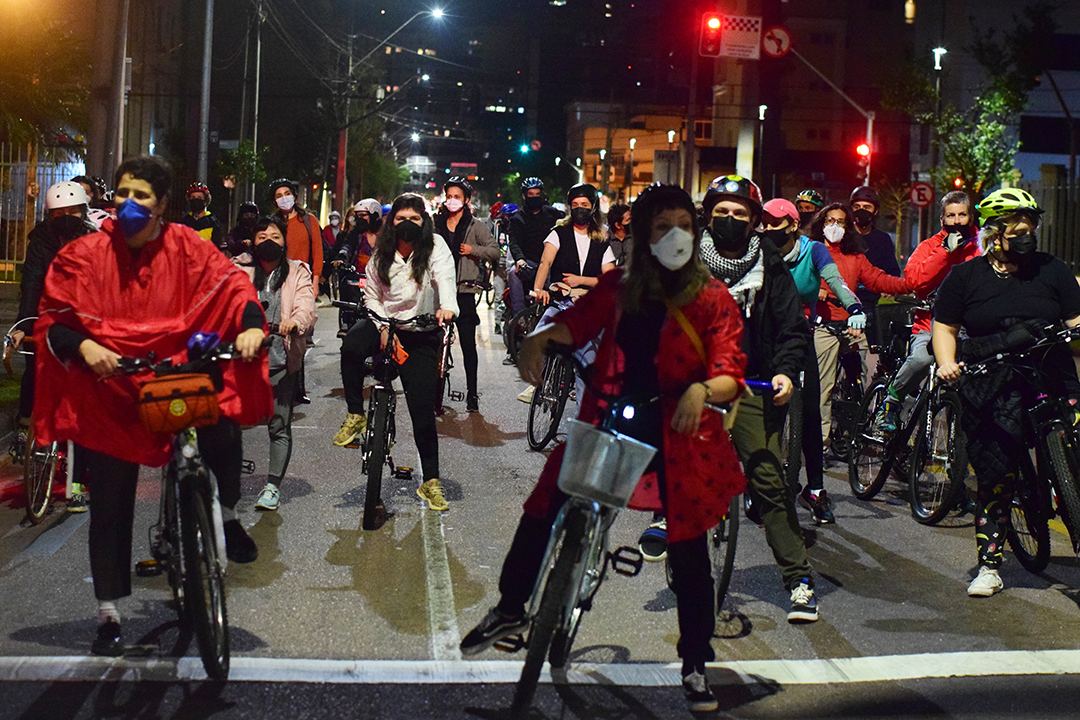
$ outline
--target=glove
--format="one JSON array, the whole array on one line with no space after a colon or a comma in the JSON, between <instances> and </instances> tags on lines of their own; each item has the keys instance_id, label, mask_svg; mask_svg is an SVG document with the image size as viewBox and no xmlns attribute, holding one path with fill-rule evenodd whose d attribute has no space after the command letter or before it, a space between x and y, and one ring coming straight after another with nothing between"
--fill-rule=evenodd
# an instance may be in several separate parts
<instances>
[{"instance_id":1,"label":"glove","mask_svg":"<svg viewBox=\"0 0 1080 720\"><path fill-rule=\"evenodd\" d=\"M960 232L951 232L944 238L944 245L948 252L953 252L967 243L967 239Z\"/></svg>"},{"instance_id":2,"label":"glove","mask_svg":"<svg viewBox=\"0 0 1080 720\"><path fill-rule=\"evenodd\" d=\"M865 330L867 318L865 314L861 312L849 315L847 322L848 328L862 331Z\"/></svg>"}]
</instances>

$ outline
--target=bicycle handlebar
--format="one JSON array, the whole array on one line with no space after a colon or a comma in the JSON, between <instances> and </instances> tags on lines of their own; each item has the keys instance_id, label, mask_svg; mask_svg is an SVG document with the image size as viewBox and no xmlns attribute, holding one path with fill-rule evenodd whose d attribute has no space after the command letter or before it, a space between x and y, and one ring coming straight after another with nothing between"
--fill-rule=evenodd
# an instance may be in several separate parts
<instances>
[{"instance_id":1,"label":"bicycle handlebar","mask_svg":"<svg viewBox=\"0 0 1080 720\"><path fill-rule=\"evenodd\" d=\"M1039 350L1080 339L1080 326L1074 327L1065 327L1043 337L1032 344L1025 347L999 352L989 357L970 363L965 362L961 369L963 375L977 375L986 373L991 365L1021 359ZM1051 329L1052 325L1044 329Z\"/></svg>"}]
</instances>

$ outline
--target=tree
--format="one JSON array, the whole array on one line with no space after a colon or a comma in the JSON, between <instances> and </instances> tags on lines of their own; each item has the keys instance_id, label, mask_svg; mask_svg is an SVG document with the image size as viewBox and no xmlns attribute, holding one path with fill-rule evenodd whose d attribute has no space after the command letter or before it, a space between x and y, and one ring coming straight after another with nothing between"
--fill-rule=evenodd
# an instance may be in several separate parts
<instances>
[{"instance_id":1,"label":"tree","mask_svg":"<svg viewBox=\"0 0 1080 720\"><path fill-rule=\"evenodd\" d=\"M222 178L233 177L237 187L244 188L253 183L259 187L266 181L266 174L261 157L270 152L268 147L263 148L261 152L256 152L254 144L250 139L240 142L235 150L221 150L220 158L215 167L216 174Z\"/></svg>"}]
</instances>

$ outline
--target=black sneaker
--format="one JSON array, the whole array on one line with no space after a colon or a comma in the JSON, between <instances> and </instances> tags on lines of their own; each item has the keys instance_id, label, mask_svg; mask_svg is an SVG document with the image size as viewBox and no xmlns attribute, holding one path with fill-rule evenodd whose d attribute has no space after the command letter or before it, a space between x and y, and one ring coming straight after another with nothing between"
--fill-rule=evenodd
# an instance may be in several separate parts
<instances>
[{"instance_id":1,"label":"black sneaker","mask_svg":"<svg viewBox=\"0 0 1080 720\"><path fill-rule=\"evenodd\" d=\"M490 647L501 639L521 633L528 625L524 615L509 617L502 614L496 608L492 608L475 628L464 637L460 644L461 655L468 656L475 655Z\"/></svg>"},{"instance_id":2,"label":"black sneaker","mask_svg":"<svg viewBox=\"0 0 1080 720\"><path fill-rule=\"evenodd\" d=\"M223 526L226 544L226 553L229 560L242 564L254 562L258 556L258 547L246 532L238 519L226 521Z\"/></svg>"},{"instance_id":3,"label":"black sneaker","mask_svg":"<svg viewBox=\"0 0 1080 720\"><path fill-rule=\"evenodd\" d=\"M111 619L98 626L96 637L91 646L91 653L98 656L119 657L124 654L124 647L121 641L121 628L119 623Z\"/></svg>"},{"instance_id":4,"label":"black sneaker","mask_svg":"<svg viewBox=\"0 0 1080 720\"><path fill-rule=\"evenodd\" d=\"M515 365L515 363L511 356L507 354L502 361L502 365L507 366L511 366Z\"/></svg>"},{"instance_id":5,"label":"black sneaker","mask_svg":"<svg viewBox=\"0 0 1080 720\"><path fill-rule=\"evenodd\" d=\"M466 410L470 413L475 413L479 412L478 399L478 395L475 393L468 393L466 400Z\"/></svg>"},{"instance_id":6,"label":"black sneaker","mask_svg":"<svg viewBox=\"0 0 1080 720\"><path fill-rule=\"evenodd\" d=\"M811 512L817 524L832 524L836 522L835 518L831 509L831 503L828 498L827 493L823 488L815 499L808 486L798 496L798 500L800 505Z\"/></svg>"},{"instance_id":7,"label":"black sneaker","mask_svg":"<svg viewBox=\"0 0 1080 720\"><path fill-rule=\"evenodd\" d=\"M815 622L818 618L818 607L810 579L804 576L791 591L791 605L788 615L788 623L806 623Z\"/></svg>"},{"instance_id":8,"label":"black sneaker","mask_svg":"<svg viewBox=\"0 0 1080 720\"><path fill-rule=\"evenodd\" d=\"M718 702L708 685L704 674L695 670L682 678L682 684L688 708L692 712L712 712L718 710Z\"/></svg>"}]
</instances>

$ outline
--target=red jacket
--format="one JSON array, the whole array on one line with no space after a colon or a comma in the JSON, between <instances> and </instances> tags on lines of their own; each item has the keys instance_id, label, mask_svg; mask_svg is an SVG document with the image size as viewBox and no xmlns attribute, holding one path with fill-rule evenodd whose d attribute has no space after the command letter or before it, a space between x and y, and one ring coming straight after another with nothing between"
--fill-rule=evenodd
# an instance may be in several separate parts
<instances>
[{"instance_id":1,"label":"red jacket","mask_svg":"<svg viewBox=\"0 0 1080 720\"><path fill-rule=\"evenodd\" d=\"M912 253L905 267L904 274L917 298L924 299L938 288L953 266L979 256L981 251L978 241L974 238L954 252L949 252L943 245L946 232L942 230L921 243ZM930 311L918 310L914 317L913 333L930 332L932 324L932 315Z\"/></svg>"},{"instance_id":2,"label":"red jacket","mask_svg":"<svg viewBox=\"0 0 1080 720\"><path fill-rule=\"evenodd\" d=\"M906 279L891 276L870 263L866 255L862 253L848 255L840 251L839 244L827 243L828 250L847 286L854 290L860 284L874 292L886 295L902 294L910 291L911 287ZM829 302L824 302L817 305L818 313L824 321L846 320L849 316L848 311ZM833 300L837 299L823 280L820 287L828 292L828 297Z\"/></svg>"},{"instance_id":3,"label":"red jacket","mask_svg":"<svg viewBox=\"0 0 1080 720\"><path fill-rule=\"evenodd\" d=\"M745 489L745 479L720 414L706 409L697 435L691 436L670 432L670 425L679 397L690 383L726 374L741 381L746 359L741 350L742 321L738 308L720 281L712 280L682 311L701 338L709 366L703 366L692 342L673 317L666 317L659 336L662 353L657 362L664 420L664 456L666 477L668 537L671 542L691 539L710 529L726 512L731 499ZM622 268L602 274L598 285L553 319L568 326L577 349L603 333L594 365L598 369L593 381L603 393L615 395L622 392L623 353L614 339L621 314ZM565 448L562 444L549 457L533 492L524 505L526 513L544 518L551 504ZM629 506L637 509L661 509L655 472L640 481ZM598 424L602 402L588 389L580 405L579 420Z\"/></svg>"}]
</instances>

